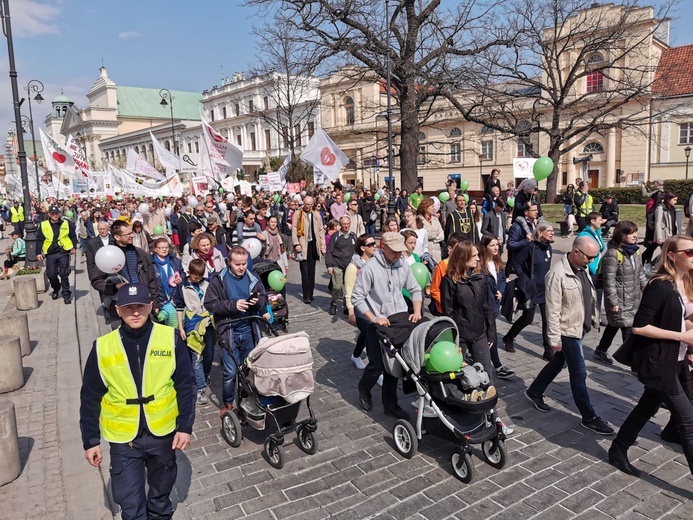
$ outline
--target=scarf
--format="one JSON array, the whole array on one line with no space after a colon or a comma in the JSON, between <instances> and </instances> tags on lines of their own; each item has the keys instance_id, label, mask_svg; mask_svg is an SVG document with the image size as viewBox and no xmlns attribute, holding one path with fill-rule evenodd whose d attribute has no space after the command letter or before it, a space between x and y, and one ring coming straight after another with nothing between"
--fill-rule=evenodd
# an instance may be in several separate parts
<instances>
[{"instance_id":1,"label":"scarf","mask_svg":"<svg viewBox=\"0 0 693 520\"><path fill-rule=\"evenodd\" d=\"M265 256L268 260L275 261L279 260L281 253L281 248L283 241L279 234L279 230L278 228L273 232L268 228L266 229L267 243L267 247L265 252Z\"/></svg>"},{"instance_id":2,"label":"scarf","mask_svg":"<svg viewBox=\"0 0 693 520\"><path fill-rule=\"evenodd\" d=\"M203 254L200 250L195 251L196 255L201 259L207 263L208 263L214 272L215 268L213 257L214 249L213 247L207 254Z\"/></svg>"},{"instance_id":3,"label":"scarf","mask_svg":"<svg viewBox=\"0 0 693 520\"><path fill-rule=\"evenodd\" d=\"M622 244L620 248L624 251L623 252L630 256L631 256L635 255L638 251L639 247L638 244Z\"/></svg>"},{"instance_id":4,"label":"scarf","mask_svg":"<svg viewBox=\"0 0 693 520\"><path fill-rule=\"evenodd\" d=\"M298 218L297 237L301 237L304 236L305 232L305 226L303 217L305 213L306 214L308 215L308 218L312 218L312 211L310 212L305 212L302 208L296 211L298 211Z\"/></svg>"},{"instance_id":5,"label":"scarf","mask_svg":"<svg viewBox=\"0 0 693 520\"><path fill-rule=\"evenodd\" d=\"M168 300L172 297L174 289L169 283L169 279L174 273L171 267L169 257L162 259L156 254L152 255L152 259L157 269L160 280L160 286L164 291Z\"/></svg>"}]
</instances>

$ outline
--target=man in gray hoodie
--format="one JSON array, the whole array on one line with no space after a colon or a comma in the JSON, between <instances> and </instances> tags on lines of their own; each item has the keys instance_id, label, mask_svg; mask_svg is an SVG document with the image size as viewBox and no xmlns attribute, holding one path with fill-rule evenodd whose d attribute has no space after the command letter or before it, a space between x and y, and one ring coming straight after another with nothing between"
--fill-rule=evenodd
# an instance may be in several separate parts
<instances>
[{"instance_id":1,"label":"man in gray hoodie","mask_svg":"<svg viewBox=\"0 0 693 520\"><path fill-rule=\"evenodd\" d=\"M356 310L369 322L366 337L366 346L369 362L358 385L360 403L366 411L372 410L371 389L376 383L379 376L383 373L382 399L385 414L408 420L410 415L398 405L397 390L397 378L384 371L383 360L375 325L390 327L389 317L396 314L408 312L407 305L401 290L405 289L410 293L413 306L413 311L408 320L415 324L422 319L422 292L408 264L401 257L401 253L405 251L404 238L397 232L385 232L382 237L382 248L361 269L354 288L351 301Z\"/></svg>"}]
</instances>

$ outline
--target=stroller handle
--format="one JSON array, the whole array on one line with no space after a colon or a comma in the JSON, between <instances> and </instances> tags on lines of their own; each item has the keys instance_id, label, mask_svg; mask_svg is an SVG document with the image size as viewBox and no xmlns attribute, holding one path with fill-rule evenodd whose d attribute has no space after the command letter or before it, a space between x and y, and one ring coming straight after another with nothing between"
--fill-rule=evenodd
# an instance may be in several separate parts
<instances>
[{"instance_id":1,"label":"stroller handle","mask_svg":"<svg viewBox=\"0 0 693 520\"><path fill-rule=\"evenodd\" d=\"M257 315L252 315L239 318L229 319L225 319L219 320L218 324L226 324L231 325L245 321L259 321L263 323L272 334L273 336L278 337L279 335L277 331L273 325L263 316Z\"/></svg>"}]
</instances>

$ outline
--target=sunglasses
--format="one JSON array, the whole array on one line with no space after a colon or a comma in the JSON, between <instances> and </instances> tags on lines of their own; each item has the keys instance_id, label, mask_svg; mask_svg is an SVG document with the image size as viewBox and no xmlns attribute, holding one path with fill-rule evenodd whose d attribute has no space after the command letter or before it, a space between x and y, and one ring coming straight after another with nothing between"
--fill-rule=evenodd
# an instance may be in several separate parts
<instances>
[{"instance_id":1,"label":"sunglasses","mask_svg":"<svg viewBox=\"0 0 693 520\"><path fill-rule=\"evenodd\" d=\"M693 258L693 248L687 248L689 249L685 249L674 251L677 253L681 252L685 254L688 258Z\"/></svg>"},{"instance_id":2,"label":"sunglasses","mask_svg":"<svg viewBox=\"0 0 693 520\"><path fill-rule=\"evenodd\" d=\"M366 247L374 247L376 246L376 242L371 242L373 243L367 243L363 245Z\"/></svg>"},{"instance_id":3,"label":"sunglasses","mask_svg":"<svg viewBox=\"0 0 693 520\"><path fill-rule=\"evenodd\" d=\"M585 252L578 248L575 249L577 250L587 258L590 262L595 259L598 255L591 256L586 254ZM693 254L691 255L692 257L693 255Z\"/></svg>"}]
</instances>

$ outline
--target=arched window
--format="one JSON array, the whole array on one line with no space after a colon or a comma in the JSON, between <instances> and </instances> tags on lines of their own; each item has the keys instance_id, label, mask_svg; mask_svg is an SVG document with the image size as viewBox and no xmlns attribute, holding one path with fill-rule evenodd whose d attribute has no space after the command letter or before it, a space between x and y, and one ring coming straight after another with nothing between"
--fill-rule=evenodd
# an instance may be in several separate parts
<instances>
[{"instance_id":1,"label":"arched window","mask_svg":"<svg viewBox=\"0 0 693 520\"><path fill-rule=\"evenodd\" d=\"M604 61L604 58L602 54L598 53L593 53L587 60L587 64L593 64L600 63Z\"/></svg>"},{"instance_id":2,"label":"arched window","mask_svg":"<svg viewBox=\"0 0 693 520\"><path fill-rule=\"evenodd\" d=\"M149 144L149 156L152 158L154 158L154 155L153 144Z\"/></svg>"},{"instance_id":3,"label":"arched window","mask_svg":"<svg viewBox=\"0 0 693 520\"><path fill-rule=\"evenodd\" d=\"M461 130L457 127L455 127L451 129L449 133L449 137L460 137L462 133L461 134Z\"/></svg>"},{"instance_id":4,"label":"arched window","mask_svg":"<svg viewBox=\"0 0 693 520\"><path fill-rule=\"evenodd\" d=\"M139 146L137 146L135 147L135 151L138 155L140 152Z\"/></svg>"},{"instance_id":5,"label":"arched window","mask_svg":"<svg viewBox=\"0 0 693 520\"><path fill-rule=\"evenodd\" d=\"M597 142L591 142L586 145L583 150L583 153L587 154L592 153L603 153L604 151L602 145Z\"/></svg>"},{"instance_id":6,"label":"arched window","mask_svg":"<svg viewBox=\"0 0 693 520\"><path fill-rule=\"evenodd\" d=\"M167 151L171 151L171 146L170 141L166 140L164 145Z\"/></svg>"},{"instance_id":7,"label":"arched window","mask_svg":"<svg viewBox=\"0 0 693 520\"><path fill-rule=\"evenodd\" d=\"M345 116L345 120L347 125L353 125L355 122L355 115L354 102L352 97L346 97L344 101Z\"/></svg>"}]
</instances>

